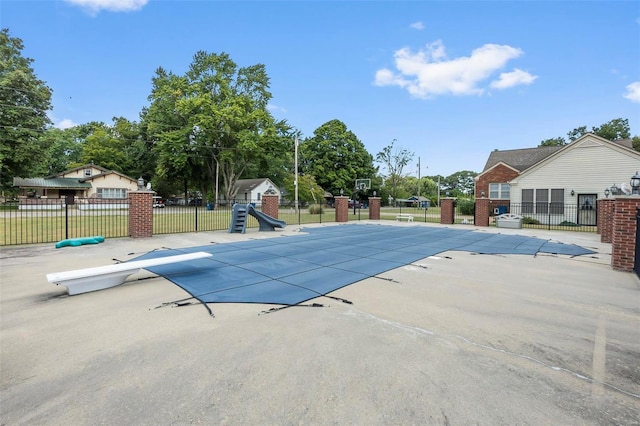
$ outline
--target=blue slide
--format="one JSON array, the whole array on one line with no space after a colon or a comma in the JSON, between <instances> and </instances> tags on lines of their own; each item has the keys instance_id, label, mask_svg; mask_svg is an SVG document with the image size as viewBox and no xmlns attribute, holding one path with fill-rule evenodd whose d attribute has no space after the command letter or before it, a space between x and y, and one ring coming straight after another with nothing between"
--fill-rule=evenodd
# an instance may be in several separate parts
<instances>
[{"instance_id":1,"label":"blue slide","mask_svg":"<svg viewBox=\"0 0 640 426\"><path fill-rule=\"evenodd\" d=\"M286 228L286 222L281 220L276 219L260 211L256 210L253 204L242 205L240 204L234 204L232 212L232 218L228 233L245 233L246 228L247 214L249 214L257 219L259 226L259 231L273 231L277 228Z\"/></svg>"}]
</instances>

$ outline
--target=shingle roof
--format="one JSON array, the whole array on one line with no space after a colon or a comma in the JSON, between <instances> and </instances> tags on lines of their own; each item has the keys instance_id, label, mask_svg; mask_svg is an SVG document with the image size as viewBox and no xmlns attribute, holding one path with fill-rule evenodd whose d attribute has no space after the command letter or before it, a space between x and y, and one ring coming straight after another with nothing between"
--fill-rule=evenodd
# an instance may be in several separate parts
<instances>
[{"instance_id":1,"label":"shingle roof","mask_svg":"<svg viewBox=\"0 0 640 426\"><path fill-rule=\"evenodd\" d=\"M256 188L260 184L267 180L267 178L261 178L257 179L242 179L238 180L236 184L236 188L238 188L238 193L249 192Z\"/></svg>"},{"instance_id":2,"label":"shingle roof","mask_svg":"<svg viewBox=\"0 0 640 426\"><path fill-rule=\"evenodd\" d=\"M26 188L47 188L70 189L86 189L92 187L91 183L83 182L76 178L14 178L12 186Z\"/></svg>"},{"instance_id":3,"label":"shingle roof","mask_svg":"<svg viewBox=\"0 0 640 426\"><path fill-rule=\"evenodd\" d=\"M521 172L536 164L557 151L563 148L562 146L545 146L543 147L508 150L496 150L492 151L484 167L483 171L486 171L500 162L502 162L512 167Z\"/></svg>"}]
</instances>

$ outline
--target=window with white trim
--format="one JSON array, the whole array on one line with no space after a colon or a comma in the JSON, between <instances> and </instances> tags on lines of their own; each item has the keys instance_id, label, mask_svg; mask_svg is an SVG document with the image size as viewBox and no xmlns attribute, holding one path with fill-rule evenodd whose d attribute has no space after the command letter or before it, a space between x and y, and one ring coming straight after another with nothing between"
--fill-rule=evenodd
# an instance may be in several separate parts
<instances>
[{"instance_id":1,"label":"window with white trim","mask_svg":"<svg viewBox=\"0 0 640 426\"><path fill-rule=\"evenodd\" d=\"M494 199L510 199L510 185L507 183L489 183L489 198Z\"/></svg>"},{"instance_id":2,"label":"window with white trim","mask_svg":"<svg viewBox=\"0 0 640 426\"><path fill-rule=\"evenodd\" d=\"M123 188L97 188L97 198L122 199L127 198L127 190Z\"/></svg>"},{"instance_id":3,"label":"window with white trim","mask_svg":"<svg viewBox=\"0 0 640 426\"><path fill-rule=\"evenodd\" d=\"M564 201L564 189L522 189L522 214L549 214L560 215L564 214L564 210L565 206Z\"/></svg>"}]
</instances>

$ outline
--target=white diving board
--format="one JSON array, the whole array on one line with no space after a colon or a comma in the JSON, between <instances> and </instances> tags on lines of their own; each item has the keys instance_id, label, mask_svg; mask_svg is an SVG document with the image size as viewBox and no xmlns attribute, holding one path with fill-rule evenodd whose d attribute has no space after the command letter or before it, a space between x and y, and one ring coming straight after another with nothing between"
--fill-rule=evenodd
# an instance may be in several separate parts
<instances>
[{"instance_id":1,"label":"white diving board","mask_svg":"<svg viewBox=\"0 0 640 426\"><path fill-rule=\"evenodd\" d=\"M125 279L129 276L137 272L141 269L160 265L211 257L212 254L204 252L196 252L187 254L162 257L144 260L125 262L117 264L60 272L47 274L48 282L65 286L69 295L73 295L110 288L124 283Z\"/></svg>"}]
</instances>

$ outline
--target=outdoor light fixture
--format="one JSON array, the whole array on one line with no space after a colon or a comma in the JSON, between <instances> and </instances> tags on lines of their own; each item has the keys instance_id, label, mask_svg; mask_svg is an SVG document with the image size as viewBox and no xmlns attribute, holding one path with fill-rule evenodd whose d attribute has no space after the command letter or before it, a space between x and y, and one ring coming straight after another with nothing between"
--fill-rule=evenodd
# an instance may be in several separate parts
<instances>
[{"instance_id":1,"label":"outdoor light fixture","mask_svg":"<svg viewBox=\"0 0 640 426\"><path fill-rule=\"evenodd\" d=\"M610 193L610 191L607 187L604 191L605 196L607 199Z\"/></svg>"},{"instance_id":2,"label":"outdoor light fixture","mask_svg":"<svg viewBox=\"0 0 640 426\"><path fill-rule=\"evenodd\" d=\"M639 195L640 181L640 176L637 171L636 171L635 175L631 177L630 182L632 189L632 195Z\"/></svg>"},{"instance_id":3,"label":"outdoor light fixture","mask_svg":"<svg viewBox=\"0 0 640 426\"><path fill-rule=\"evenodd\" d=\"M342 197L344 193L343 189L340 189L340 194Z\"/></svg>"},{"instance_id":4,"label":"outdoor light fixture","mask_svg":"<svg viewBox=\"0 0 640 426\"><path fill-rule=\"evenodd\" d=\"M574 196L575 195L575 191L573 190L571 190L571 196Z\"/></svg>"},{"instance_id":5,"label":"outdoor light fixture","mask_svg":"<svg viewBox=\"0 0 640 426\"><path fill-rule=\"evenodd\" d=\"M611 187L610 189L611 191L611 195L614 196L618 195L619 189L614 183Z\"/></svg>"},{"instance_id":6,"label":"outdoor light fixture","mask_svg":"<svg viewBox=\"0 0 640 426\"><path fill-rule=\"evenodd\" d=\"M377 193L374 189L373 193L373 197L376 197L377 195Z\"/></svg>"},{"instance_id":7,"label":"outdoor light fixture","mask_svg":"<svg viewBox=\"0 0 640 426\"><path fill-rule=\"evenodd\" d=\"M483 189L481 192L481 197L484 198L485 196L485 192Z\"/></svg>"},{"instance_id":8,"label":"outdoor light fixture","mask_svg":"<svg viewBox=\"0 0 640 426\"><path fill-rule=\"evenodd\" d=\"M137 181L138 190L142 190L145 184L144 178L140 177L139 178Z\"/></svg>"}]
</instances>

